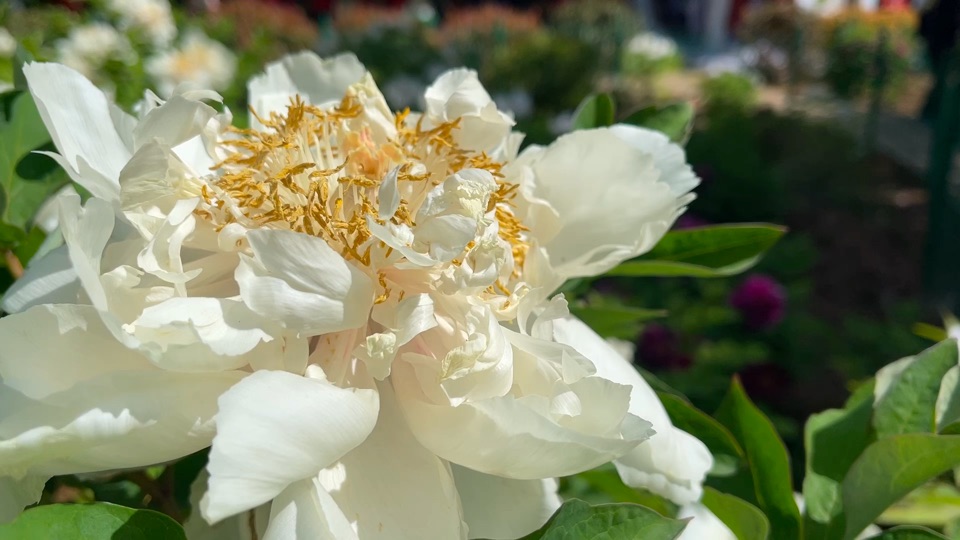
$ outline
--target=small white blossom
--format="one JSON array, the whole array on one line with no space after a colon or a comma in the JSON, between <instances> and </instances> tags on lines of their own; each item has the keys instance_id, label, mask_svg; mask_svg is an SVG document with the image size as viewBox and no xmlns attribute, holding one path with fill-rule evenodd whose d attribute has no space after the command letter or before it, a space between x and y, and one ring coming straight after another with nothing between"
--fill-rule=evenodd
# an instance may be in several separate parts
<instances>
[{"instance_id":1,"label":"small white blossom","mask_svg":"<svg viewBox=\"0 0 960 540\"><path fill-rule=\"evenodd\" d=\"M132 53L132 49L126 37L109 24L96 22L73 28L65 39L59 40L56 44L58 62L71 67L91 79L97 79L97 73L107 61L113 58L124 60L129 60Z\"/></svg>"},{"instance_id":2,"label":"small white blossom","mask_svg":"<svg viewBox=\"0 0 960 540\"><path fill-rule=\"evenodd\" d=\"M142 32L150 43L157 47L167 47L176 36L177 30L170 5L167 0L109 0L108 8L119 16L121 28L138 32Z\"/></svg>"},{"instance_id":3,"label":"small white blossom","mask_svg":"<svg viewBox=\"0 0 960 540\"><path fill-rule=\"evenodd\" d=\"M191 31L184 39L179 47L162 52L148 59L146 63L146 70L156 83L157 91L163 96L170 96L179 85L185 85L191 88L203 88L221 91L226 89L232 81L236 70L237 58L228 48L218 41L211 39L199 31Z\"/></svg>"},{"instance_id":4,"label":"small white blossom","mask_svg":"<svg viewBox=\"0 0 960 540\"><path fill-rule=\"evenodd\" d=\"M678 53L676 42L669 37L650 32L644 32L634 36L626 43L626 50L631 54L639 55L647 58L651 60L658 60L676 56Z\"/></svg>"}]
</instances>

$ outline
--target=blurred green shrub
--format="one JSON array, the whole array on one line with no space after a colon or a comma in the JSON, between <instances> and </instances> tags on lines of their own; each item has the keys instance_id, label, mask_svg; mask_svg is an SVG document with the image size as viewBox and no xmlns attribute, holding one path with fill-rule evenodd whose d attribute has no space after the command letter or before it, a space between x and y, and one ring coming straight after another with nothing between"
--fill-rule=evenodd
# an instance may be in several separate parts
<instances>
[{"instance_id":1,"label":"blurred green shrub","mask_svg":"<svg viewBox=\"0 0 960 540\"><path fill-rule=\"evenodd\" d=\"M824 22L826 58L827 64L825 78L830 87L841 97L852 98L862 95L875 83L878 77L883 77L883 90L885 97L894 96L903 89L906 78L918 49L917 41L915 36L916 16L911 10L883 11L868 13L857 10L848 10Z\"/></svg>"},{"instance_id":2,"label":"blurred green shrub","mask_svg":"<svg viewBox=\"0 0 960 540\"><path fill-rule=\"evenodd\" d=\"M566 0L551 12L549 20L551 27L564 36L578 40L595 48L599 56L597 60L602 69L613 71L618 60L622 45L644 27L644 21L637 11L628 3L621 0Z\"/></svg>"},{"instance_id":3,"label":"blurred green shrub","mask_svg":"<svg viewBox=\"0 0 960 540\"><path fill-rule=\"evenodd\" d=\"M745 114L750 112L757 106L757 89L753 80L747 76L735 73L724 73L719 75L705 79L702 84L702 93L704 101L704 110L708 118L715 118L720 115L739 114Z\"/></svg>"}]
</instances>

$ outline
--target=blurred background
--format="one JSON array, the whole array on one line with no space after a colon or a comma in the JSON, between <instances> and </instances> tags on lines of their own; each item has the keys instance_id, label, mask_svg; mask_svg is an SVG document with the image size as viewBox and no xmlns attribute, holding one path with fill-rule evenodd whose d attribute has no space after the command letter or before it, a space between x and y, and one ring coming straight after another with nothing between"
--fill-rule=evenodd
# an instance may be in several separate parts
<instances>
[{"instance_id":1,"label":"blurred background","mask_svg":"<svg viewBox=\"0 0 960 540\"><path fill-rule=\"evenodd\" d=\"M636 343L636 364L688 396L701 409L713 411L736 373L751 396L771 415L795 456L801 455L802 423L811 412L842 405L853 385L893 360L917 352L943 335L941 316L960 304L960 188L954 162L960 130L960 50L956 48L960 0L899 1L789 0L538 0L503 2L401 0L370 2L251 0L70 0L52 1L4 0L0 5L0 89L14 85L17 64L29 59L59 61L79 70L129 110L150 88L163 98L183 84L218 90L240 124L246 123L245 82L270 61L292 51L312 49L324 55L351 50L367 65L393 108L419 108L424 88L444 69L464 65L475 69L500 108L511 112L530 143L543 144L570 130L575 107L589 94L605 92L615 96L621 117L646 108L692 104L697 117L685 149L702 180L697 199L675 227L688 228L714 223L766 221L785 225L791 230L757 267L737 277L693 280L608 278L571 284L566 291L577 313L603 334Z\"/></svg>"}]
</instances>

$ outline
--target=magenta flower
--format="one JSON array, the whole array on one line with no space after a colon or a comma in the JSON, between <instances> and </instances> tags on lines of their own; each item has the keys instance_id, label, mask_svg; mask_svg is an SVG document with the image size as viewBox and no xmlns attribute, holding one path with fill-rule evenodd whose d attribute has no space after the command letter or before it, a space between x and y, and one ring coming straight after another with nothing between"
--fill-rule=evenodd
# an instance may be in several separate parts
<instances>
[{"instance_id":1,"label":"magenta flower","mask_svg":"<svg viewBox=\"0 0 960 540\"><path fill-rule=\"evenodd\" d=\"M746 326L753 330L763 330L772 328L781 322L785 314L786 302L786 293L784 288L778 281L766 275L754 274L745 279L731 295L730 300L730 305L739 311Z\"/></svg>"}]
</instances>

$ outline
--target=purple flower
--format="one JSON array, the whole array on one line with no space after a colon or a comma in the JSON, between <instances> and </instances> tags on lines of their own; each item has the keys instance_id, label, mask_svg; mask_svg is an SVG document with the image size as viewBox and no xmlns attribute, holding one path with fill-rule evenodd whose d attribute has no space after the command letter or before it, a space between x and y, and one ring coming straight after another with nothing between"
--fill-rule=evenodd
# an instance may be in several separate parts
<instances>
[{"instance_id":1,"label":"purple flower","mask_svg":"<svg viewBox=\"0 0 960 540\"><path fill-rule=\"evenodd\" d=\"M654 323L646 325L639 339L636 354L636 360L640 365L653 370L674 371L681 371L691 366L692 359L680 351L678 337L674 332L665 326Z\"/></svg>"},{"instance_id":2,"label":"purple flower","mask_svg":"<svg viewBox=\"0 0 960 540\"><path fill-rule=\"evenodd\" d=\"M785 313L786 303L786 293L782 285L774 279L766 275L754 274L745 279L738 288L733 291L730 298L730 305L739 311L746 326L753 330L762 330L772 328L782 321Z\"/></svg>"}]
</instances>

